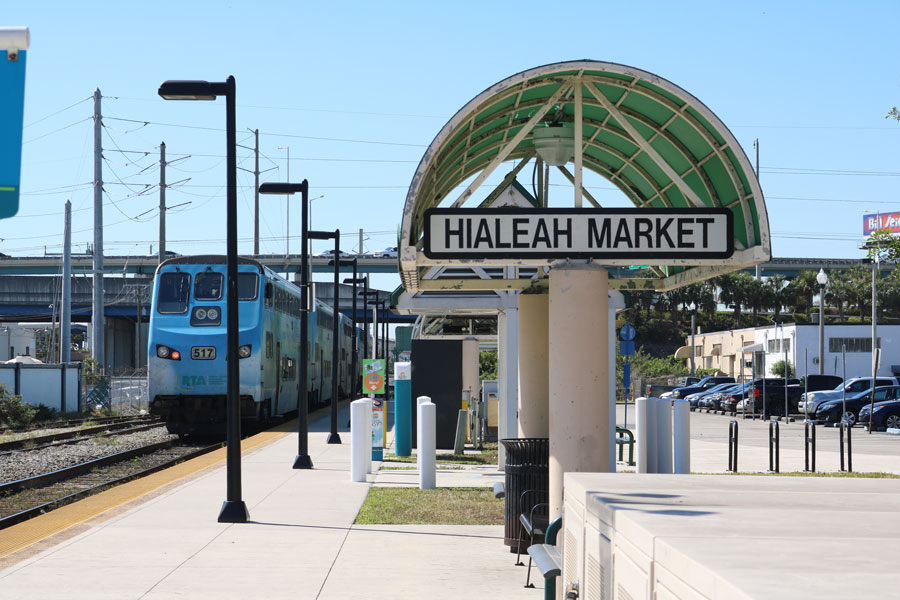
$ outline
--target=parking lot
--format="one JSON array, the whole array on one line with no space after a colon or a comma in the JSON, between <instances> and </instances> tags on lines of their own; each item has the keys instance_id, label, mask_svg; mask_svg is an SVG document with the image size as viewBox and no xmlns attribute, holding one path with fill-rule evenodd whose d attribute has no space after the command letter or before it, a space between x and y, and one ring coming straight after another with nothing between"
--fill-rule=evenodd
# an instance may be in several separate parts
<instances>
[{"instance_id":1,"label":"parking lot","mask_svg":"<svg viewBox=\"0 0 900 600\"><path fill-rule=\"evenodd\" d=\"M729 422L738 421L738 470L742 472L766 472L769 462L769 424L763 421L703 412L691 412L691 471L696 472L722 473L727 471ZM886 472L900 475L900 436L879 432L869 433L860 426L852 427L852 464L854 472ZM804 421L798 420L790 423L779 423L781 457L780 455L780 472L804 471ZM820 472L836 472L840 470L839 428L816 426L816 470ZM633 405L628 405L628 429L635 430L635 411ZM617 407L617 423L621 425L625 419L625 406L620 403ZM620 465L621 470L634 469Z\"/></svg>"}]
</instances>

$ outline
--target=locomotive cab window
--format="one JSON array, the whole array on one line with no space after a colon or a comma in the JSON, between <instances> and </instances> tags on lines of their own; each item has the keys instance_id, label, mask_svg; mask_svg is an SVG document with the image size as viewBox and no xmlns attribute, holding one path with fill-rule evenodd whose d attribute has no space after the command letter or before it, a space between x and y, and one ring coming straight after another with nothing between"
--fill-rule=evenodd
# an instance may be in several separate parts
<instances>
[{"instance_id":1,"label":"locomotive cab window","mask_svg":"<svg viewBox=\"0 0 900 600\"><path fill-rule=\"evenodd\" d=\"M169 272L160 274L157 303L157 309L160 314L173 314L184 313L187 311L190 286L190 277L188 273L174 272Z\"/></svg>"},{"instance_id":2,"label":"locomotive cab window","mask_svg":"<svg viewBox=\"0 0 900 600\"><path fill-rule=\"evenodd\" d=\"M256 299L258 294L258 277L256 273L238 273L238 299L242 301L251 301Z\"/></svg>"},{"instance_id":3,"label":"locomotive cab window","mask_svg":"<svg viewBox=\"0 0 900 600\"><path fill-rule=\"evenodd\" d=\"M194 299L200 301L212 301L222 299L223 279L223 274L210 271L200 273L196 274L194 286Z\"/></svg>"}]
</instances>

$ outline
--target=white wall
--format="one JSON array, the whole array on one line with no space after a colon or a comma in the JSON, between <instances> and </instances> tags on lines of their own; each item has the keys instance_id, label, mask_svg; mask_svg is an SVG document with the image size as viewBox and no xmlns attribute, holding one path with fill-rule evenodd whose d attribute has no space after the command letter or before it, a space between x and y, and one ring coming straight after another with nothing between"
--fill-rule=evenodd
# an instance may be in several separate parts
<instances>
[{"instance_id":1,"label":"white wall","mask_svg":"<svg viewBox=\"0 0 900 600\"><path fill-rule=\"evenodd\" d=\"M755 339L757 343L766 343L766 339L791 339L792 331L795 335L788 354L789 361L796 366L796 373L799 378L809 374L817 374L820 368L813 361L818 355L819 325L798 325L788 324L781 328L769 327L756 329ZM824 374L842 376L841 352L829 352L829 338L862 338L871 339L871 325L846 325L834 324L825 326L825 351ZM892 376L892 365L900 365L900 325L879 325L877 329L877 335L881 341L882 354L877 374L881 376ZM870 352L848 352L846 354L846 373L848 377L872 376L872 356ZM766 373L770 375L772 367L776 362L785 359L783 350L776 353L766 352Z\"/></svg>"},{"instance_id":2,"label":"white wall","mask_svg":"<svg viewBox=\"0 0 900 600\"><path fill-rule=\"evenodd\" d=\"M34 331L14 326L8 326L0 328L0 361L5 361L21 355L26 355L35 356L35 352L36 344ZM10 355L10 346L14 347L15 354Z\"/></svg>"}]
</instances>

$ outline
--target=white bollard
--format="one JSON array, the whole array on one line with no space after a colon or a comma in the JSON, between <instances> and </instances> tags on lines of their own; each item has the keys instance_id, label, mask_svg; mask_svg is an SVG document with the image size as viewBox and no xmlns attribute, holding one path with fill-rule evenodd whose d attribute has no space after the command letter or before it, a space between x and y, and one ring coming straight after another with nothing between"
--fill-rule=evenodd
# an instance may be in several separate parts
<instances>
[{"instance_id":1,"label":"white bollard","mask_svg":"<svg viewBox=\"0 0 900 600\"><path fill-rule=\"evenodd\" d=\"M419 489L435 489L436 485L436 405L430 401L421 401L424 397L420 397L417 407L417 463L419 474Z\"/></svg>"},{"instance_id":2,"label":"white bollard","mask_svg":"<svg viewBox=\"0 0 900 600\"><path fill-rule=\"evenodd\" d=\"M658 473L658 440L657 417L657 398L651 397L647 399L647 426L646 430L647 444L647 473Z\"/></svg>"},{"instance_id":3,"label":"white bollard","mask_svg":"<svg viewBox=\"0 0 900 600\"><path fill-rule=\"evenodd\" d=\"M647 397L638 397L635 401L635 411L636 409L635 422L636 468L636 473L649 473L648 437L648 433L649 429L648 425L650 402Z\"/></svg>"},{"instance_id":4,"label":"white bollard","mask_svg":"<svg viewBox=\"0 0 900 600\"><path fill-rule=\"evenodd\" d=\"M417 397L417 405L422 403L425 402L431 402L431 397L427 396L421 396Z\"/></svg>"},{"instance_id":5,"label":"white bollard","mask_svg":"<svg viewBox=\"0 0 900 600\"><path fill-rule=\"evenodd\" d=\"M673 473L673 457L672 434L673 426L672 401L668 399L656 399L657 440L657 473L669 474Z\"/></svg>"},{"instance_id":6,"label":"white bollard","mask_svg":"<svg viewBox=\"0 0 900 600\"><path fill-rule=\"evenodd\" d=\"M361 399L351 402L351 480L355 482L366 482L366 473L370 470L372 447L371 421L371 399Z\"/></svg>"},{"instance_id":7,"label":"white bollard","mask_svg":"<svg viewBox=\"0 0 900 600\"><path fill-rule=\"evenodd\" d=\"M685 399L677 399L674 405L673 431L674 435L674 473L679 474L690 474L690 402Z\"/></svg>"}]
</instances>

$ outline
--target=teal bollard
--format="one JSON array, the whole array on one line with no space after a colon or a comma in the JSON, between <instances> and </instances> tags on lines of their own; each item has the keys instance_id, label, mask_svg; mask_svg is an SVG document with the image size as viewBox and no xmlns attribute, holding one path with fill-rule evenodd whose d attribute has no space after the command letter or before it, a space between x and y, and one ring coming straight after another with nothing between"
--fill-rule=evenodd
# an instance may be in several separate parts
<instances>
[{"instance_id":1,"label":"teal bollard","mask_svg":"<svg viewBox=\"0 0 900 600\"><path fill-rule=\"evenodd\" d=\"M545 536L545 544L556 545L558 533L562 525L562 518L560 517L551 522L547 529ZM545 600L555 600L556 590L556 577L551 577L546 579L545 578L544 597Z\"/></svg>"},{"instance_id":2,"label":"teal bollard","mask_svg":"<svg viewBox=\"0 0 900 600\"><path fill-rule=\"evenodd\" d=\"M411 381L408 379L395 379L394 396L394 409L395 413L394 418L395 434L394 438L395 454L399 457L407 457L411 455L411 443L412 439L411 424L411 413L412 409L411 398Z\"/></svg>"}]
</instances>

